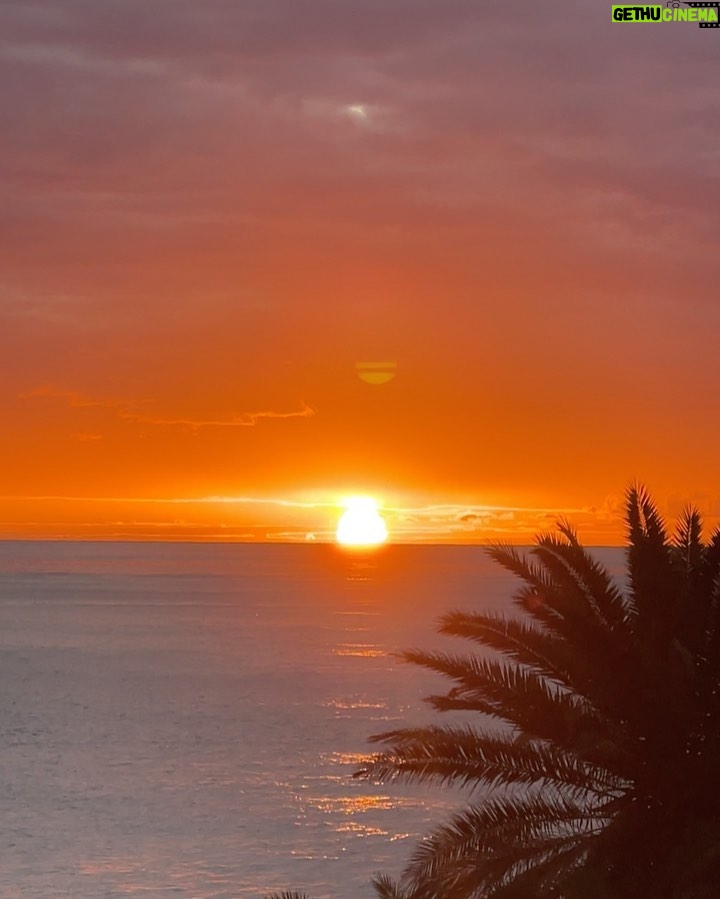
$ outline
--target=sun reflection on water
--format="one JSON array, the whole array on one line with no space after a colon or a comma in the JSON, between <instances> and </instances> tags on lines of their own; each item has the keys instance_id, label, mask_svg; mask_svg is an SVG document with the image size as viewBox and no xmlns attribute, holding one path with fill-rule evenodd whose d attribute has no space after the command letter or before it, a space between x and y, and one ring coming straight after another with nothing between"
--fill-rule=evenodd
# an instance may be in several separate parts
<instances>
[{"instance_id":1,"label":"sun reflection on water","mask_svg":"<svg viewBox=\"0 0 720 899\"><path fill-rule=\"evenodd\" d=\"M314 797L306 797L305 802L311 807L324 812L349 816L376 810L387 810L397 807L397 800L385 795L361 795L359 796L346 796L334 797L330 796Z\"/></svg>"},{"instance_id":2,"label":"sun reflection on water","mask_svg":"<svg viewBox=\"0 0 720 899\"><path fill-rule=\"evenodd\" d=\"M359 767L370 762L374 756L370 753L350 752L333 752L321 753L320 758L323 764L332 765L341 765Z\"/></svg>"},{"instance_id":3,"label":"sun reflection on water","mask_svg":"<svg viewBox=\"0 0 720 899\"><path fill-rule=\"evenodd\" d=\"M356 701L350 700L329 700L322 703L323 707L341 710L370 709L388 709L387 703L383 702L371 702L360 700Z\"/></svg>"},{"instance_id":4,"label":"sun reflection on water","mask_svg":"<svg viewBox=\"0 0 720 899\"><path fill-rule=\"evenodd\" d=\"M333 649L333 655L343 656L369 658L379 657L387 655L386 651L375 644L349 643L341 643Z\"/></svg>"}]
</instances>

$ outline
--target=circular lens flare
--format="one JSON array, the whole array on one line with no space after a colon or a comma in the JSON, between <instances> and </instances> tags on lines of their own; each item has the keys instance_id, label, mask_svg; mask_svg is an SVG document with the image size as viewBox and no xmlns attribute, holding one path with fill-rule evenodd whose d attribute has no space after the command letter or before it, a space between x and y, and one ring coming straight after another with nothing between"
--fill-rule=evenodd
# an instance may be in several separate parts
<instances>
[{"instance_id":1,"label":"circular lens flare","mask_svg":"<svg viewBox=\"0 0 720 899\"><path fill-rule=\"evenodd\" d=\"M345 504L346 509L340 518L337 526L336 537L337 541L340 545L353 547L366 547L379 545L385 542L388 535L386 523L378 511L377 503L372 499L364 497L355 497L348 500Z\"/></svg>"}]
</instances>

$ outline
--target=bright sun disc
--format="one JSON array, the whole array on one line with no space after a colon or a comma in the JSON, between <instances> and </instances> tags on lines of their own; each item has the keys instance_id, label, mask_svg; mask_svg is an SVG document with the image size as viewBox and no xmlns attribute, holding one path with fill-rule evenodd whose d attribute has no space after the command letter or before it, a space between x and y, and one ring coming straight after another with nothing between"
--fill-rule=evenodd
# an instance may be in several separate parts
<instances>
[{"instance_id":1,"label":"bright sun disc","mask_svg":"<svg viewBox=\"0 0 720 899\"><path fill-rule=\"evenodd\" d=\"M341 516L337 526L336 537L338 543L344 546L353 546L358 547L379 545L386 541L388 535L385 521L379 513L376 502L370 498L358 497L348 500L345 504L346 510Z\"/></svg>"}]
</instances>

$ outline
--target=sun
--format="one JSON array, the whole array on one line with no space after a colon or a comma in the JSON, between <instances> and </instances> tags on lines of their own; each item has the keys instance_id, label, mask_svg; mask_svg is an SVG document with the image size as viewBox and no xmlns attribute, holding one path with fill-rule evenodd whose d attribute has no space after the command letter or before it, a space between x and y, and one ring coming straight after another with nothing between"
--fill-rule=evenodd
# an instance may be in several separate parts
<instances>
[{"instance_id":1,"label":"sun","mask_svg":"<svg viewBox=\"0 0 720 899\"><path fill-rule=\"evenodd\" d=\"M386 541L388 536L386 523L378 511L378 505L373 499L366 497L353 497L344 502L345 510L340 518L337 526L336 539L339 545L351 547L368 547L380 545Z\"/></svg>"}]
</instances>

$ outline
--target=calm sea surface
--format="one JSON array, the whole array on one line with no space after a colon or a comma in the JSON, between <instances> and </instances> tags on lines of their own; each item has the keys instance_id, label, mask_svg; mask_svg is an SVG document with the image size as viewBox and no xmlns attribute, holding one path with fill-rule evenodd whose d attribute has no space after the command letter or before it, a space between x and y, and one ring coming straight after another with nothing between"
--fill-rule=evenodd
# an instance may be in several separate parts
<instances>
[{"instance_id":1,"label":"calm sea surface","mask_svg":"<svg viewBox=\"0 0 720 899\"><path fill-rule=\"evenodd\" d=\"M440 789L424 790L356 783L350 775L368 752L367 736L377 732L434 718L421 697L443 687L442 679L397 661L391 654L401 648L464 645L441 639L433 632L438 615L452 607L507 609L515 582L475 547L389 547L371 555L346 554L330 546L212 545L0 542L0 896L4 899L113 899L127 896L232 899L293 887L324 897L370 897L369 877L376 871L397 875L418 838L463 799ZM621 550L597 550L613 570L620 571Z\"/></svg>"}]
</instances>

